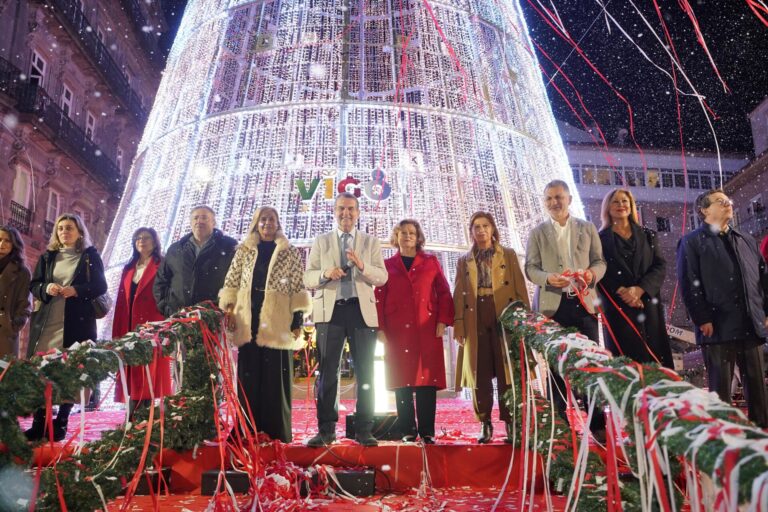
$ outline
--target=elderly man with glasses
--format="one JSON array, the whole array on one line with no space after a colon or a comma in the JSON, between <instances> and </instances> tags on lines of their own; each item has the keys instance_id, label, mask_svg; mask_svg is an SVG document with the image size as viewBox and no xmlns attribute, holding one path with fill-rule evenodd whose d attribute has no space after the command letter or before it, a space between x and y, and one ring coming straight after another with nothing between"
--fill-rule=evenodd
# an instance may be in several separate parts
<instances>
[{"instance_id":1,"label":"elderly man with glasses","mask_svg":"<svg viewBox=\"0 0 768 512\"><path fill-rule=\"evenodd\" d=\"M764 377L763 345L768 335L768 275L755 238L730 226L733 216L733 203L721 189L714 189L701 194L696 201L696 210L703 224L680 240L677 252L677 274L683 299L690 317L695 325L697 344L701 346L707 371L709 390L716 391L723 401L731 403L731 387L734 365L738 364L744 386L749 418L762 427L768 427L768 403Z\"/></svg>"}]
</instances>

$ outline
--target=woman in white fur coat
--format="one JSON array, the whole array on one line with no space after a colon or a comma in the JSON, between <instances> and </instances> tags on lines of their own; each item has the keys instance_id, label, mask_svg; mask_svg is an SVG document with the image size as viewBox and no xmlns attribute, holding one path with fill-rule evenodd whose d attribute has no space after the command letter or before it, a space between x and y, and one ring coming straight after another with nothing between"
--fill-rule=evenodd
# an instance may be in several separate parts
<instances>
[{"instance_id":1,"label":"woman in white fur coat","mask_svg":"<svg viewBox=\"0 0 768 512\"><path fill-rule=\"evenodd\" d=\"M304 267L299 250L291 245L282 232L277 211L270 207L261 207L255 212L247 238L237 250L225 279L224 287L219 294L219 305L226 313L226 322L233 343L238 347L238 396L246 418L252 417L255 425L250 426L251 431L261 432L287 443L292 441L291 422L291 394L293 382L293 351L303 347L303 341L300 337L303 314L311 311L311 298L303 284Z\"/></svg>"}]
</instances>

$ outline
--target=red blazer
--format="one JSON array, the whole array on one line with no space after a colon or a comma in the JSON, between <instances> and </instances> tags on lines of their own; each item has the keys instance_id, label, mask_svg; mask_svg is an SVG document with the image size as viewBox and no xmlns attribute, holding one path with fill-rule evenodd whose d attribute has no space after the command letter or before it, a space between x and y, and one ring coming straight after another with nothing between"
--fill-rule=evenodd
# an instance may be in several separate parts
<instances>
[{"instance_id":1,"label":"red blazer","mask_svg":"<svg viewBox=\"0 0 768 512\"><path fill-rule=\"evenodd\" d=\"M165 318L159 311L152 291L155 277L159 264L152 259L148 264L139 282L133 303L133 307L129 319L129 302L131 285L135 272L135 264L123 271L115 303L112 330L112 337L116 339L134 330L138 325L151 321L159 321ZM170 358L162 357L158 347L158 353L150 366L150 373L154 386L154 397L166 396L172 394L172 389L170 371ZM149 399L151 395L146 380L146 370L142 367L126 368L129 395L133 400ZM121 383L119 379L116 385L115 396L116 401L125 401Z\"/></svg>"},{"instance_id":2,"label":"red blazer","mask_svg":"<svg viewBox=\"0 0 768 512\"><path fill-rule=\"evenodd\" d=\"M443 340L435 336L437 323L442 321L447 327L454 323L454 306L450 288L436 256L419 251L409 271L407 271L399 253L384 261L389 276L386 284L375 289L380 329L386 334L385 355L387 387L393 389L409 386L434 386L441 390L446 387Z\"/></svg>"}]
</instances>

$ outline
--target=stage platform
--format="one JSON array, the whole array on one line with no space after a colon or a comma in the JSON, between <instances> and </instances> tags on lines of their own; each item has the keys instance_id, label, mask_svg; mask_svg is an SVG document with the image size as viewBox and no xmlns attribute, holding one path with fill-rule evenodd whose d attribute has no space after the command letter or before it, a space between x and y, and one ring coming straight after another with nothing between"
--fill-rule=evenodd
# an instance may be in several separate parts
<instances>
[{"instance_id":1,"label":"stage platform","mask_svg":"<svg viewBox=\"0 0 768 512\"><path fill-rule=\"evenodd\" d=\"M376 495L354 504L340 498L323 504L318 510L381 510L388 506L392 510L431 510L442 502L446 502L445 510L489 510L504 484L508 471L510 475L499 510L517 510L521 496L521 467L525 454L504 443L504 424L496 420L494 442L487 445L478 445L475 440L479 430L470 401L459 398L438 399L435 446L383 440L378 447L365 448L344 437L344 416L353 410L354 400L343 400L337 432L338 442L326 448L307 448L303 443L316 432L314 403L305 399L295 401L293 412L294 442L277 448L283 451L286 460L302 467L320 464L343 468L359 467L374 468L376 476ZM204 510L211 497L200 495L202 472L222 467L218 443L208 442L193 452L179 453L164 449L163 465L172 468L167 495L159 497L162 510ZM85 412L85 440L96 440L104 430L117 427L124 418L124 411L114 410ZM47 444L36 448L36 463L46 464L59 455L64 443L56 443L53 448ZM533 502L545 509L541 464L537 458L537 484ZM137 496L132 504L133 510L151 510L154 504L149 497ZM276 447L266 443L260 448L262 460L268 462L274 458ZM74 435L79 421L79 414L71 417L69 436ZM564 503L564 497L554 497L553 507L557 511ZM422 485L427 475L430 485L426 494Z\"/></svg>"}]
</instances>

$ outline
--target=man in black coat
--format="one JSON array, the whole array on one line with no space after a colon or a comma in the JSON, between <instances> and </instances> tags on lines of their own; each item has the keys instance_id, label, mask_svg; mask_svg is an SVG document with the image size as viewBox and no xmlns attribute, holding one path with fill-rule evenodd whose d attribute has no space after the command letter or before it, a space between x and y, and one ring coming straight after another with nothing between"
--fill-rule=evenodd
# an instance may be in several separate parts
<instances>
[{"instance_id":1,"label":"man in black coat","mask_svg":"<svg viewBox=\"0 0 768 512\"><path fill-rule=\"evenodd\" d=\"M190 216L192 232L183 237L168 248L166 255L158 269L153 288L153 292L159 311L168 318L182 308L207 300L218 302L218 296L236 249L237 243L234 239L225 235L215 227L215 212L209 206L198 206L193 209Z\"/></svg>"},{"instance_id":2,"label":"man in black coat","mask_svg":"<svg viewBox=\"0 0 768 512\"><path fill-rule=\"evenodd\" d=\"M700 195L696 201L697 212L703 221L701 226L681 239L677 253L677 273L682 296L690 317L696 326L696 341L701 346L708 375L709 390L716 391L723 401L731 403L731 386L734 363L739 365L748 407L749 418L762 427L768 427L768 402L764 378L763 345L768 334L768 276L765 263L760 254L756 239L729 226L733 216L733 203L721 189L714 189Z\"/></svg>"}]
</instances>

